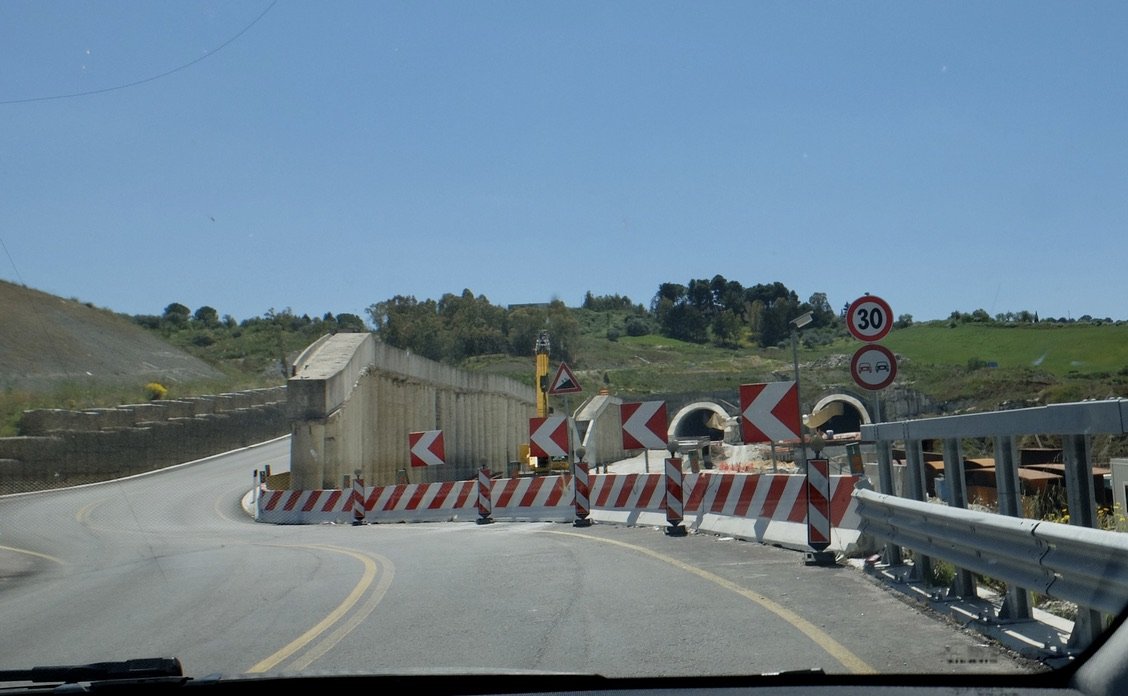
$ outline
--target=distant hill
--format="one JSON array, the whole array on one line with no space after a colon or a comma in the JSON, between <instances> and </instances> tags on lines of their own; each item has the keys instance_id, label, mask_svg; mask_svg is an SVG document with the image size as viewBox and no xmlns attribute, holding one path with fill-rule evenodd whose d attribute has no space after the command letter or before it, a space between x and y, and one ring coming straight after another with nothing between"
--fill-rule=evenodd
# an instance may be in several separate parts
<instances>
[{"instance_id":1,"label":"distant hill","mask_svg":"<svg viewBox=\"0 0 1128 696\"><path fill-rule=\"evenodd\" d=\"M139 385L151 379L167 383L221 379L223 374L203 361L173 346L119 314L0 280L0 388L34 391L46 390L74 380L117 385Z\"/></svg>"}]
</instances>

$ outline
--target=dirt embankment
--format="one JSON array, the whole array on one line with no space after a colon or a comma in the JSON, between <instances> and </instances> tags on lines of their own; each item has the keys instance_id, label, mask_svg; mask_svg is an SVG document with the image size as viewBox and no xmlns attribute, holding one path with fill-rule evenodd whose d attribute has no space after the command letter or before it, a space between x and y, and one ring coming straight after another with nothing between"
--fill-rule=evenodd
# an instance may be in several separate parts
<instances>
[{"instance_id":1,"label":"dirt embankment","mask_svg":"<svg viewBox=\"0 0 1128 696\"><path fill-rule=\"evenodd\" d=\"M113 384L131 384L150 379L167 382L221 379L222 374L204 362L166 343L133 323L125 316L0 280L0 387L37 391L75 380Z\"/></svg>"}]
</instances>

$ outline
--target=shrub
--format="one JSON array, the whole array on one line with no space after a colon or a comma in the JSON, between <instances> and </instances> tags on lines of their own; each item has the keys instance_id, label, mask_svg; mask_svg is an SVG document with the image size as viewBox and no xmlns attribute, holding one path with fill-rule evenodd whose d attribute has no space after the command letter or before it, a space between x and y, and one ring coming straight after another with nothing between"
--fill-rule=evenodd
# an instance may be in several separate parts
<instances>
[{"instance_id":1,"label":"shrub","mask_svg":"<svg viewBox=\"0 0 1128 696\"><path fill-rule=\"evenodd\" d=\"M159 400L164 398L168 392L168 388L157 382L149 382L144 388L149 400Z\"/></svg>"}]
</instances>

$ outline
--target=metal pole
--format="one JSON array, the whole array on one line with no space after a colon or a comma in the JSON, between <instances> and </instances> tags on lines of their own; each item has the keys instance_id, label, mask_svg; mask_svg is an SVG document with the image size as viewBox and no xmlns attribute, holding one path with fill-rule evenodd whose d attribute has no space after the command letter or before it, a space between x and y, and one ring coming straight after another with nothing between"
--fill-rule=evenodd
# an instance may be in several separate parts
<instances>
[{"instance_id":1,"label":"metal pole","mask_svg":"<svg viewBox=\"0 0 1128 696\"><path fill-rule=\"evenodd\" d=\"M799 368L797 353L797 330L793 323L791 331L791 339L793 355L794 376L796 388L797 416L798 417L799 455L797 462L800 471L805 471L807 456L802 415L803 411L801 399Z\"/></svg>"}]
</instances>

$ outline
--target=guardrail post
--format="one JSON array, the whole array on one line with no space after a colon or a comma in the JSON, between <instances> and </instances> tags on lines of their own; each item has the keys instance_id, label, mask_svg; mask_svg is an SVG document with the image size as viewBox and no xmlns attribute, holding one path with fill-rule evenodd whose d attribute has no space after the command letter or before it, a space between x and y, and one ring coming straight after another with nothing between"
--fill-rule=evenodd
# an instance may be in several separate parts
<instances>
[{"instance_id":1,"label":"guardrail post","mask_svg":"<svg viewBox=\"0 0 1128 696\"><path fill-rule=\"evenodd\" d=\"M950 507L967 509L967 502L966 479L964 469L960 440L955 438L948 438L943 441L944 466L946 486L946 502ZM958 567L950 591L960 597L978 597L974 573Z\"/></svg>"},{"instance_id":2,"label":"guardrail post","mask_svg":"<svg viewBox=\"0 0 1128 696\"><path fill-rule=\"evenodd\" d=\"M1064 477L1070 524L1094 528L1098 527L1097 520L1092 467L1090 459L1088 437L1081 435L1065 435L1062 439L1063 449Z\"/></svg>"},{"instance_id":3,"label":"guardrail post","mask_svg":"<svg viewBox=\"0 0 1128 696\"><path fill-rule=\"evenodd\" d=\"M877 455L879 492L885 495L895 495L892 464L891 442L884 440L875 441ZM886 542L884 549L884 562L889 566L898 566L902 564L903 560L900 547L892 542Z\"/></svg>"},{"instance_id":4,"label":"guardrail post","mask_svg":"<svg viewBox=\"0 0 1128 696\"><path fill-rule=\"evenodd\" d=\"M1090 449L1088 437L1083 435L1066 435L1062 437L1064 470L1064 483L1066 491L1070 525L1098 528ZM1089 645L1102 633L1103 623L1102 613L1086 607L1078 606L1073 629L1068 644L1070 648L1079 648Z\"/></svg>"},{"instance_id":5,"label":"guardrail post","mask_svg":"<svg viewBox=\"0 0 1128 696\"><path fill-rule=\"evenodd\" d=\"M1012 436L997 436L995 440L996 488L999 514L1020 518L1024 517L1021 501L1017 465L1016 444ZM1000 617L1015 620L1025 620L1032 617L1029 593L1027 589L1008 585L1006 598L1000 612Z\"/></svg>"},{"instance_id":6,"label":"guardrail post","mask_svg":"<svg viewBox=\"0 0 1128 696\"><path fill-rule=\"evenodd\" d=\"M907 464L906 489L906 497L910 499L923 502L927 502L927 492L922 450L922 444L920 440L905 440ZM932 568L931 559L920 552L915 552L912 576L914 580L925 582L930 581L932 574Z\"/></svg>"}]
</instances>

